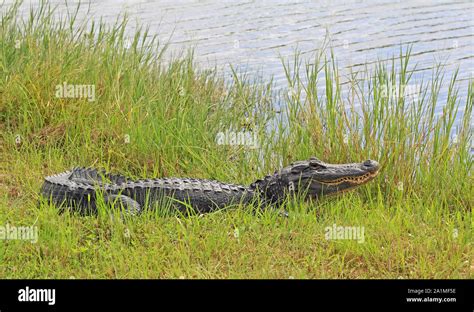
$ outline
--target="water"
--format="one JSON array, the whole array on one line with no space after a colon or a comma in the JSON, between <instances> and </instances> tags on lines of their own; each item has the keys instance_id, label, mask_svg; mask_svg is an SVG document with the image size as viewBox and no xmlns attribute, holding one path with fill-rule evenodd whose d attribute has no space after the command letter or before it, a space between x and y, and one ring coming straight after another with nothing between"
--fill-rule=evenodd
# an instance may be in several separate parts
<instances>
[{"instance_id":1,"label":"water","mask_svg":"<svg viewBox=\"0 0 474 312\"><path fill-rule=\"evenodd\" d=\"M280 57L291 58L297 48L303 57L309 59L323 44L325 38L329 35L342 76L347 78L351 70L355 71L362 66L374 64L379 60L386 60L399 55L401 45L413 45L410 65L417 65L414 79L431 79L433 67L440 62L445 64L446 78L450 77L457 68L461 100L466 98L468 80L474 76L474 1L387 1L383 0L365 1L358 0L334 1L230 1L102 0L92 0L84 3L90 5L90 15L95 18L103 17L106 22L113 23L121 13L127 12L131 18L130 29L132 33L136 23L150 25L150 35L157 34L160 40L169 42L168 56L179 54L189 48L194 48L196 61L201 68L217 67L230 77L230 64L240 71L267 81L273 76L276 90L287 85ZM447 86L441 90L439 101L440 111L447 96ZM53 0L61 13L66 12L66 6L63 0ZM38 1L27 1L23 6L36 5ZM78 1L69 0L68 5L72 9ZM83 5L80 15L85 14L87 5Z\"/></svg>"}]
</instances>

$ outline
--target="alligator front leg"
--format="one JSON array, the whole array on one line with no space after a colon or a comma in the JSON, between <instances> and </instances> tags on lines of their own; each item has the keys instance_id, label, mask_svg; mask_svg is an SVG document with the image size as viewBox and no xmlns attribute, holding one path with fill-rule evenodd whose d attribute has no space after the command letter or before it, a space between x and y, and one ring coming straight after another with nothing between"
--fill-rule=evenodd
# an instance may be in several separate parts
<instances>
[{"instance_id":1,"label":"alligator front leg","mask_svg":"<svg viewBox=\"0 0 474 312\"><path fill-rule=\"evenodd\" d=\"M141 208L140 204L136 201L129 197L124 195L106 194L104 197L105 204L108 206L123 209L126 215L132 216L137 215L141 212Z\"/></svg>"}]
</instances>

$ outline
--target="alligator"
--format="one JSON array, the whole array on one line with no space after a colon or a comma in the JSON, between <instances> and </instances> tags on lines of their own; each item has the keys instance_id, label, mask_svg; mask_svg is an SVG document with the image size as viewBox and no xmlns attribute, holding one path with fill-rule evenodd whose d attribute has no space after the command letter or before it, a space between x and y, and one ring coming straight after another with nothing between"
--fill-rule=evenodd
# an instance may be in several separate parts
<instances>
[{"instance_id":1,"label":"alligator","mask_svg":"<svg viewBox=\"0 0 474 312\"><path fill-rule=\"evenodd\" d=\"M209 180L189 178L165 178L133 180L125 176L91 168L77 168L55 175L46 177L41 190L41 195L47 202L63 208L69 208L84 214L97 213L97 208L100 201L107 206L119 207L128 215L136 215L146 209L153 209L167 205L173 209L184 212L194 211L200 213L206 213L234 205L258 205L258 207L275 207L282 204L292 195L301 195L304 200L312 198L317 200L320 196L335 194L355 188L370 181L378 174L380 166L377 161L369 160L359 163L337 164L328 164L314 157L307 160L294 162L278 171L254 182L248 186L224 183L213 180Z\"/></svg>"}]
</instances>

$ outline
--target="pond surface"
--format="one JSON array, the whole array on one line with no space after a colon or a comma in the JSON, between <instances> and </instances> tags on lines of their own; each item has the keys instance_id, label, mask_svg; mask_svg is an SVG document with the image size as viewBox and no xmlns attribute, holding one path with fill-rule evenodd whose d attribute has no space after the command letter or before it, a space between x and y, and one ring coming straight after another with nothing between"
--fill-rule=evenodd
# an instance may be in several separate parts
<instances>
[{"instance_id":1,"label":"pond surface","mask_svg":"<svg viewBox=\"0 0 474 312\"><path fill-rule=\"evenodd\" d=\"M105 21L113 23L121 13L128 12L132 31L136 23L150 25L150 35L157 34L160 40L169 42L168 55L176 55L190 48L194 48L196 61L202 68L215 67L221 68L226 75L230 75L230 64L239 71L269 81L272 76L277 89L287 84L280 57L291 59L297 48L303 57L310 60L316 51L324 45L325 38L329 38L343 76L348 77L349 73L366 64L373 64L379 60L386 60L399 55L401 46L413 45L410 65L416 66L415 79L431 79L433 68L437 63L445 64L446 78L450 78L454 71L459 67L460 97L466 98L468 80L474 76L474 1L386 1L382 0L366 1L357 0L315 1L230 1L113 0L93 0L85 3L90 5L90 13L94 18L103 17ZM59 7L59 11L66 12L66 6L63 0L53 0ZM446 87L439 98L441 107L446 97ZM68 1L70 10L78 1ZM39 1L26 1L26 7Z\"/></svg>"}]
</instances>

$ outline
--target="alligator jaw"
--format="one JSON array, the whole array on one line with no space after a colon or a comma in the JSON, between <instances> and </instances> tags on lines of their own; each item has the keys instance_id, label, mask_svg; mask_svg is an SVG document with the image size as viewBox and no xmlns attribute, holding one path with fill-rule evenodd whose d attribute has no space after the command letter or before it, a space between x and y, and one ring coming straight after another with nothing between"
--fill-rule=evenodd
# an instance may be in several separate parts
<instances>
[{"instance_id":1,"label":"alligator jaw","mask_svg":"<svg viewBox=\"0 0 474 312\"><path fill-rule=\"evenodd\" d=\"M330 164L323 162L313 156L308 160L294 162L273 175L265 177L265 179L256 181L251 187L257 188L262 192L264 197L275 203L282 202L285 198L287 194L298 194L302 195L306 198L317 198L323 195L329 195L341 193L350 190L367 183L377 176L380 168L379 163L373 160L367 160L360 163L338 164Z\"/></svg>"}]
</instances>

